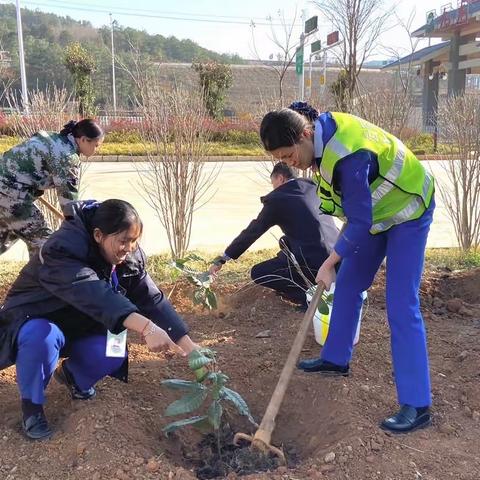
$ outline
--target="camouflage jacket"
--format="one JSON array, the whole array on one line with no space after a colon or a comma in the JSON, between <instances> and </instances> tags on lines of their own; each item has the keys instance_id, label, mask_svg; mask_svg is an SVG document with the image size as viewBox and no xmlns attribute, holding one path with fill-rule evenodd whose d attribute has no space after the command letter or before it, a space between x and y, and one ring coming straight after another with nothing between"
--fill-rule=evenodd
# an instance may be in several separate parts
<instances>
[{"instance_id":1,"label":"camouflage jacket","mask_svg":"<svg viewBox=\"0 0 480 480\"><path fill-rule=\"evenodd\" d=\"M0 160L0 190L6 195L11 196L15 194L15 199L24 199L27 195L33 200L42 194L44 190L52 188L56 189L60 205L77 199L78 193L78 181L80 162L78 149L73 136L63 136L57 133L52 133L40 131L29 139L7 151Z\"/></svg>"}]
</instances>

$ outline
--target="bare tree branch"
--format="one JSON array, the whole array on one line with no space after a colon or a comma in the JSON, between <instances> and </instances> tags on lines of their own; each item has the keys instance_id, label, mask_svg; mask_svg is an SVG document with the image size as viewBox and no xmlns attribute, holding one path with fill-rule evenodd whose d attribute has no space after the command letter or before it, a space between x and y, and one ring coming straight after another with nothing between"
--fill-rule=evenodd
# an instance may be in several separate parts
<instances>
[{"instance_id":1,"label":"bare tree branch","mask_svg":"<svg viewBox=\"0 0 480 480\"><path fill-rule=\"evenodd\" d=\"M346 73L348 98L353 99L356 89L358 77L366 60L376 46L380 35L389 28L393 7L383 11L384 0L314 0L313 2L324 16L339 32L344 41L340 53L337 57Z\"/></svg>"},{"instance_id":2,"label":"bare tree branch","mask_svg":"<svg viewBox=\"0 0 480 480\"><path fill-rule=\"evenodd\" d=\"M459 246L465 251L477 248L480 244L480 98L474 94L466 94L462 96L450 97L441 104L438 112L439 130L444 138L449 139L451 151L455 159L443 161L442 166L448 178L446 182L437 182L437 185L454 227Z\"/></svg>"},{"instance_id":3,"label":"bare tree branch","mask_svg":"<svg viewBox=\"0 0 480 480\"><path fill-rule=\"evenodd\" d=\"M143 195L147 202L155 211L158 219L166 231L172 258L177 259L184 257L189 245L194 213L211 198L211 188L217 177L221 168L221 164L211 164L206 170L204 158L208 152L209 124L210 120L204 106L201 91L190 90L175 85L169 91L159 84L158 77L142 70L130 72L135 76L139 91L137 101L138 107L143 116L141 127L144 141L154 145L154 152L148 151L148 167L146 171L138 172Z\"/></svg>"},{"instance_id":4,"label":"bare tree branch","mask_svg":"<svg viewBox=\"0 0 480 480\"><path fill-rule=\"evenodd\" d=\"M278 27L275 25L272 17L268 18L270 25L270 34L268 37L277 51L273 56L277 60L278 64L272 63L265 64L266 66L275 72L278 78L278 103L277 107L284 107L284 82L286 74L288 70L294 62L296 51L300 41L293 40L293 34L297 18L297 7L295 10L291 23L288 22L282 10L277 11L281 27L279 32ZM261 59L256 46L255 31L254 33L255 26L252 21L252 37L253 53L258 60L262 60Z\"/></svg>"}]
</instances>

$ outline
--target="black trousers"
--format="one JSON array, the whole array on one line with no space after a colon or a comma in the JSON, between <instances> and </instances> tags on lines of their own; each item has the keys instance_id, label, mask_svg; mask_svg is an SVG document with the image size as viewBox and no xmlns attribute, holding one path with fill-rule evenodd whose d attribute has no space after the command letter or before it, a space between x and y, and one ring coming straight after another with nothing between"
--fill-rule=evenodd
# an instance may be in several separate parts
<instances>
[{"instance_id":1,"label":"black trousers","mask_svg":"<svg viewBox=\"0 0 480 480\"><path fill-rule=\"evenodd\" d=\"M280 251L276 257L252 266L251 277L255 283L274 290L287 299L298 305L306 305L305 290L309 289L305 281L283 251ZM301 270L307 279L314 284L316 275L322 261L316 262L312 265L306 265L304 261L300 266Z\"/></svg>"}]
</instances>

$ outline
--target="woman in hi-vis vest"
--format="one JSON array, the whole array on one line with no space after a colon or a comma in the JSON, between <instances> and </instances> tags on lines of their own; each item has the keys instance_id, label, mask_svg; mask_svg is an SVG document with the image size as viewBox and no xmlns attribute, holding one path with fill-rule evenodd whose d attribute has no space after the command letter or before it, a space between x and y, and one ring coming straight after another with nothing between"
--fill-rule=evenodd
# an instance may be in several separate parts
<instances>
[{"instance_id":1,"label":"woman in hi-vis vest","mask_svg":"<svg viewBox=\"0 0 480 480\"><path fill-rule=\"evenodd\" d=\"M298 366L303 371L334 375L347 376L362 299L362 292L369 288L382 262L386 256L386 300L396 387L400 410L382 421L381 427L394 433L407 432L429 425L431 421L431 393L425 329L419 303L419 287L423 270L425 247L434 209L434 179L399 139L370 123L350 114L328 112L320 114L305 102L295 102L287 109L269 112L262 120L260 134L265 149L276 159L303 170L311 168L315 171L322 212L346 219L346 224L331 254L318 271L316 280L325 284L328 289L334 280L336 284L329 333L320 357L301 361ZM341 265L335 280L335 266L341 259Z\"/></svg>"}]
</instances>

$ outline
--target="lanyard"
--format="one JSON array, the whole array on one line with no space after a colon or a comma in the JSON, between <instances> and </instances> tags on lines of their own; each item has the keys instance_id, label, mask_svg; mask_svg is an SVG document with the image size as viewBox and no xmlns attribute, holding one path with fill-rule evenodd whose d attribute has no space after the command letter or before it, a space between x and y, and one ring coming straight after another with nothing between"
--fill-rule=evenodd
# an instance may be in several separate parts
<instances>
[{"instance_id":1,"label":"lanyard","mask_svg":"<svg viewBox=\"0 0 480 480\"><path fill-rule=\"evenodd\" d=\"M111 276L111 285L114 292L117 293L119 292L119 284L118 277L116 271L116 266L114 266L112 267Z\"/></svg>"}]
</instances>

